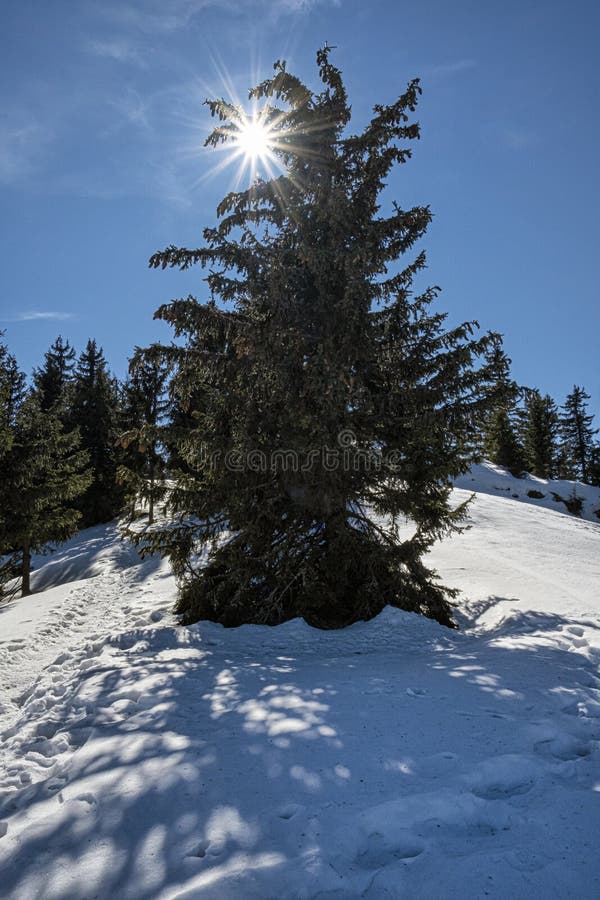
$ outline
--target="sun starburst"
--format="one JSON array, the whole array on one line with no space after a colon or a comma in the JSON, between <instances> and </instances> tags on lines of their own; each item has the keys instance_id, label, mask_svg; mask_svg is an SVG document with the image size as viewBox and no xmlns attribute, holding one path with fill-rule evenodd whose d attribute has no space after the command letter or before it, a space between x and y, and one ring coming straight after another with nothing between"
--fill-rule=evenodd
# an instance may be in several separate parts
<instances>
[{"instance_id":1,"label":"sun starburst","mask_svg":"<svg viewBox=\"0 0 600 900\"><path fill-rule=\"evenodd\" d=\"M240 125L238 134L235 140L235 144L244 155L247 161L254 164L258 161L262 162L272 156L272 137L271 130L264 123L259 116L252 116L244 119Z\"/></svg>"}]
</instances>

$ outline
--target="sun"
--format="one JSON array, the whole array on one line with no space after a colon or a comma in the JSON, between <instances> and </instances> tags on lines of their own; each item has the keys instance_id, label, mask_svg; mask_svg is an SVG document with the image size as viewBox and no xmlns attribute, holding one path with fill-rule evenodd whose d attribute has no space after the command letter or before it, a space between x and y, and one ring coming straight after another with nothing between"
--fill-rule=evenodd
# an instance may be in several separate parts
<instances>
[{"instance_id":1,"label":"sun","mask_svg":"<svg viewBox=\"0 0 600 900\"><path fill-rule=\"evenodd\" d=\"M205 141L205 145L224 152L222 159L205 173L201 180L215 176L231 165L236 166L231 182L231 190L237 191L246 179L251 186L257 179L272 179L286 170L281 158L282 152L287 146L285 139L287 133L283 115L275 115L272 110L260 108L254 104L246 111L232 93L233 100L229 102L223 101L226 110L222 117L227 123L222 126L217 126Z\"/></svg>"},{"instance_id":2,"label":"sun","mask_svg":"<svg viewBox=\"0 0 600 900\"><path fill-rule=\"evenodd\" d=\"M243 121L238 130L235 141L236 145L243 154L246 160L251 163L255 163L258 161L263 161L271 157L273 144L270 130L261 120L259 116L250 116Z\"/></svg>"}]
</instances>

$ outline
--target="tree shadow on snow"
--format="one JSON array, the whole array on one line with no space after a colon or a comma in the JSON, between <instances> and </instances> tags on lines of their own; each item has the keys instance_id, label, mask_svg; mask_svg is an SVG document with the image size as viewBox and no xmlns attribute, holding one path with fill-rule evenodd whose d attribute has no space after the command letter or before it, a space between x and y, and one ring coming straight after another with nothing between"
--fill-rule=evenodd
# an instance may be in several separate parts
<instances>
[{"instance_id":1,"label":"tree shadow on snow","mask_svg":"<svg viewBox=\"0 0 600 900\"><path fill-rule=\"evenodd\" d=\"M298 622L271 629L226 630L205 623L192 627L133 631L113 640L117 660L98 654L42 719L23 724L22 754L53 754L53 743L64 731L76 753L58 758L45 779L7 795L0 816L9 827L0 844L4 896L61 900L122 897L149 900L169 888L168 896L265 897L291 861L309 849L312 868L328 870L327 841L353 814L387 800L438 786L444 764L460 771L466 747L481 761L493 754L535 753L529 733L532 721L572 716L568 704L600 687L595 671L598 658L583 639L588 623L547 614L514 613L496 628L478 636L449 632L432 623L395 611L390 619L357 625L340 632L317 632ZM32 821L23 829L20 818L29 811Z\"/></svg>"}]
</instances>

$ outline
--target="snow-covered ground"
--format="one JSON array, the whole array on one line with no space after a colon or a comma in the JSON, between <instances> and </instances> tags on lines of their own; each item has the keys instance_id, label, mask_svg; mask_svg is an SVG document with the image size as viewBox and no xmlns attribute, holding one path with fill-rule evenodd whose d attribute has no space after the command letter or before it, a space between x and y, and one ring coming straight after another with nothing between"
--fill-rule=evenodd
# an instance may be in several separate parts
<instances>
[{"instance_id":1,"label":"snow-covered ground","mask_svg":"<svg viewBox=\"0 0 600 900\"><path fill-rule=\"evenodd\" d=\"M42 592L0 608L1 711L0 810L0 897L22 900L249 898L451 898L599 898L600 860L596 847L600 821L600 524L593 513L600 505L600 491L587 490L582 519L572 517L542 482L534 482L544 498L527 497L531 485L484 465L458 483L457 501L476 491L469 531L436 547L431 559L445 581L462 588L460 631L452 632L420 617L388 609L375 620L337 632L318 632L297 620L273 629L251 626L229 631L210 623L178 628L170 613L176 587L165 566L151 559L141 563L110 526L85 532L40 564L34 583Z\"/></svg>"}]
</instances>

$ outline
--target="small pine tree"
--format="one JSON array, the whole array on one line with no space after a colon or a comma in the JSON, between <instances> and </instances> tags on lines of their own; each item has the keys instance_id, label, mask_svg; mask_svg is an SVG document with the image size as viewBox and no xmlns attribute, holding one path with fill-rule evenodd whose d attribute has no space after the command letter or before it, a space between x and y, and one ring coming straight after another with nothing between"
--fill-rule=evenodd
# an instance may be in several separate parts
<instances>
[{"instance_id":1,"label":"small pine tree","mask_svg":"<svg viewBox=\"0 0 600 900\"><path fill-rule=\"evenodd\" d=\"M61 335L56 340L45 354L44 365L34 370L33 375L33 382L39 396L42 410L48 410L59 404L66 404L68 387L73 383L73 373L75 362L75 350L70 344L68 340L64 341Z\"/></svg>"},{"instance_id":2,"label":"small pine tree","mask_svg":"<svg viewBox=\"0 0 600 900\"><path fill-rule=\"evenodd\" d=\"M529 390L525 398L525 411L523 433L523 441L525 464L528 471L541 478L550 479L555 476L558 448L559 418L556 404L549 395L542 396L538 390Z\"/></svg>"},{"instance_id":3,"label":"small pine tree","mask_svg":"<svg viewBox=\"0 0 600 900\"><path fill-rule=\"evenodd\" d=\"M117 480L117 471L119 464L117 445L118 433L118 386L116 380L110 376L103 353L94 340L89 340L78 360L74 376L69 426L78 428L81 438L82 448L88 453L92 472L92 480L79 502L84 527L112 520L119 512L124 502L124 488Z\"/></svg>"},{"instance_id":4,"label":"small pine tree","mask_svg":"<svg viewBox=\"0 0 600 900\"><path fill-rule=\"evenodd\" d=\"M123 388L122 417L125 429L120 438L123 460L118 472L119 480L127 487L132 505L132 518L135 513L135 500L139 497L148 504L148 524L153 524L155 505L164 495L164 474L165 464L162 445L162 423L169 406L166 391L169 369L168 363L159 359L147 360L138 352L130 362L129 370L130 376Z\"/></svg>"},{"instance_id":5,"label":"small pine tree","mask_svg":"<svg viewBox=\"0 0 600 900\"><path fill-rule=\"evenodd\" d=\"M10 553L10 567L14 571L15 561L20 560L21 587L23 596L30 594L31 553L44 551L48 543L65 540L75 531L81 515L75 504L92 479L87 467L88 455L80 448L78 432L65 433L59 417L55 410L43 411L37 393L30 391L22 401L13 418L11 447L3 457L3 477L0 487L0 546Z\"/></svg>"},{"instance_id":6,"label":"small pine tree","mask_svg":"<svg viewBox=\"0 0 600 900\"><path fill-rule=\"evenodd\" d=\"M590 398L583 388L575 385L572 392L566 398L560 422L564 455L568 465L576 478L587 483L593 451L594 437L598 430L592 428L593 415L587 412L587 402Z\"/></svg>"}]
</instances>

